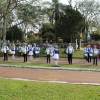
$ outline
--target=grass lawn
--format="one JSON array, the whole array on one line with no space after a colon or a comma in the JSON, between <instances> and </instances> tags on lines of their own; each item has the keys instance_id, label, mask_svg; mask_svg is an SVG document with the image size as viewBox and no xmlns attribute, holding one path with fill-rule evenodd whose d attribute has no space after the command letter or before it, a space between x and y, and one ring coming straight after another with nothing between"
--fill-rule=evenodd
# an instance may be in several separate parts
<instances>
[{"instance_id":1,"label":"grass lawn","mask_svg":"<svg viewBox=\"0 0 100 100\"><path fill-rule=\"evenodd\" d=\"M42 82L26 81L17 80L5 79L0 79L0 100L100 100L100 86L83 85L63 84L65 83L54 83Z\"/></svg>"},{"instance_id":2,"label":"grass lawn","mask_svg":"<svg viewBox=\"0 0 100 100\"><path fill-rule=\"evenodd\" d=\"M0 100L100 100L100 86L88 85L76 85L72 84L56 83L42 82L26 81L19 80L5 79L0 78ZM53 65L51 64L45 64L38 62L40 63L31 63L15 62L7 62L5 63L11 65L26 66L36 66L43 67L50 67ZM65 68L77 68L96 69L100 69L99 67L91 66L86 66L72 65L70 66L65 64L61 64L60 67ZM78 50L74 52L74 57L83 57L82 51ZM63 51L65 50L61 49L61 53L60 56L66 57L66 55ZM0 64L5 64L2 62L0 62Z\"/></svg>"},{"instance_id":3,"label":"grass lawn","mask_svg":"<svg viewBox=\"0 0 100 100\"><path fill-rule=\"evenodd\" d=\"M42 63L36 63L32 62L34 63L30 62L26 63L20 62L6 62L6 64L5 64L2 62L0 62L0 64L4 64L6 66L7 65L14 66L12 65L19 67L17 66L21 67L19 66L24 67L35 67L33 66L37 67L41 67L39 68L44 67L48 67L48 68L53 66L53 64L48 64L44 63L46 64ZM88 64L88 66L84 65L85 66L81 65L70 65L64 64L60 64L60 68L73 68L86 69L93 69L100 70L100 67L93 66L89 66ZM59 68L59 67L58 66L58 68Z\"/></svg>"}]
</instances>

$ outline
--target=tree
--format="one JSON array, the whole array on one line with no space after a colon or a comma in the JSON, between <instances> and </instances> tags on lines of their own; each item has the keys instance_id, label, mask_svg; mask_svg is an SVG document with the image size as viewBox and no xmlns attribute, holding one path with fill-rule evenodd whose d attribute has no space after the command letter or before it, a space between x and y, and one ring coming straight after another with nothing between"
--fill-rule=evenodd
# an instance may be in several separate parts
<instances>
[{"instance_id":1,"label":"tree","mask_svg":"<svg viewBox=\"0 0 100 100\"><path fill-rule=\"evenodd\" d=\"M72 42L72 37L74 41L77 37L78 36L80 36L78 34L80 30L82 25L83 25L83 21L84 19L81 13L69 5L65 6L66 5L62 5L62 8L60 13L60 17L57 29L58 31L57 36L62 38L65 42Z\"/></svg>"},{"instance_id":2,"label":"tree","mask_svg":"<svg viewBox=\"0 0 100 100\"><path fill-rule=\"evenodd\" d=\"M6 0L8 1L4 0L6 1L3 0L1 1L0 2L0 22L3 22L3 41L7 40L6 39L6 28L7 22L6 24L7 18L11 18L9 17L11 13L13 10L13 8L14 10L17 5L17 0ZM8 15L9 15L9 16L8 17Z\"/></svg>"},{"instance_id":3,"label":"tree","mask_svg":"<svg viewBox=\"0 0 100 100\"><path fill-rule=\"evenodd\" d=\"M46 32L43 36L44 39L47 40L45 39L52 40L56 37L55 36L54 34L50 32Z\"/></svg>"},{"instance_id":4,"label":"tree","mask_svg":"<svg viewBox=\"0 0 100 100\"><path fill-rule=\"evenodd\" d=\"M35 3L39 1L37 0L1 0L0 3L0 22L4 23L3 24L3 41L7 40L6 39L6 28L9 28L12 24L13 22L15 26L16 22L21 22L16 24L20 24L24 22L24 21L28 21L29 25L30 25L29 21L25 19L26 20L21 20L21 17L27 17L27 19L30 19L30 13L31 15L32 10L31 12L32 9L28 9L28 8L30 5L33 9L32 5L34 3L36 9L37 4L36 6L37 3ZM20 11L24 12L20 17L17 15L21 15L17 13L21 12ZM24 7L21 5L24 5L26 4L29 5ZM23 8L27 7L27 9L23 9ZM25 16L28 14L29 16ZM26 12L29 11L29 13ZM31 20L33 18L32 16ZM21 9L19 9L20 7ZM9 21L10 19L10 23ZM14 20L11 20L12 19Z\"/></svg>"},{"instance_id":5,"label":"tree","mask_svg":"<svg viewBox=\"0 0 100 100\"><path fill-rule=\"evenodd\" d=\"M100 15L100 3L99 5L98 1L94 0L80 0L82 1L77 1L75 5L75 7L79 12L80 10L80 13L84 15L85 19L85 23L89 24L87 25L91 27L95 26L98 27L96 26L100 24L96 24L98 23L98 19Z\"/></svg>"},{"instance_id":6,"label":"tree","mask_svg":"<svg viewBox=\"0 0 100 100\"><path fill-rule=\"evenodd\" d=\"M40 30L41 33L40 34L44 40L45 39L48 38L48 40L53 39L51 40L55 40L55 31L54 26L50 23L44 23Z\"/></svg>"},{"instance_id":7,"label":"tree","mask_svg":"<svg viewBox=\"0 0 100 100\"><path fill-rule=\"evenodd\" d=\"M7 33L7 38L5 39L12 41L17 40L22 41L23 40L22 35L23 37L23 33L22 30L15 25L16 26L12 26L12 27L8 29L6 33Z\"/></svg>"}]
</instances>

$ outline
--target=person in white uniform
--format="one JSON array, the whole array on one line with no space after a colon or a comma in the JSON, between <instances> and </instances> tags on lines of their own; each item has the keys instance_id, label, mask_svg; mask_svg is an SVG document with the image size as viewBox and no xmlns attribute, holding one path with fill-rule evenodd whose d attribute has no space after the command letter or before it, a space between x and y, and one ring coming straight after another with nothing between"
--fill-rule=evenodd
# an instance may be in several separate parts
<instances>
[{"instance_id":1,"label":"person in white uniform","mask_svg":"<svg viewBox=\"0 0 100 100\"><path fill-rule=\"evenodd\" d=\"M13 44L12 43L11 50L12 59L15 59L15 45Z\"/></svg>"},{"instance_id":2,"label":"person in white uniform","mask_svg":"<svg viewBox=\"0 0 100 100\"><path fill-rule=\"evenodd\" d=\"M2 53L3 51L4 56L3 54L4 60L4 62L7 62L8 60L8 53L9 47L5 44L4 44L1 50Z\"/></svg>"},{"instance_id":3,"label":"person in white uniform","mask_svg":"<svg viewBox=\"0 0 100 100\"><path fill-rule=\"evenodd\" d=\"M45 50L47 57L46 55L47 63L50 63L51 59L50 61L50 45L48 43L46 50Z\"/></svg>"},{"instance_id":4,"label":"person in white uniform","mask_svg":"<svg viewBox=\"0 0 100 100\"><path fill-rule=\"evenodd\" d=\"M71 43L69 43L69 45L66 50L66 52L68 56L68 63L72 65L72 59L74 51L74 49Z\"/></svg>"},{"instance_id":5,"label":"person in white uniform","mask_svg":"<svg viewBox=\"0 0 100 100\"><path fill-rule=\"evenodd\" d=\"M17 46L18 53L18 57L21 57L22 49L22 47L20 43L18 47Z\"/></svg>"},{"instance_id":6,"label":"person in white uniform","mask_svg":"<svg viewBox=\"0 0 100 100\"><path fill-rule=\"evenodd\" d=\"M54 48L53 55L54 53L53 58L55 62L55 66L58 66L59 52L59 50L57 44Z\"/></svg>"},{"instance_id":7,"label":"person in white uniform","mask_svg":"<svg viewBox=\"0 0 100 100\"><path fill-rule=\"evenodd\" d=\"M53 58L53 54L54 48L51 44L50 47L50 58L51 62Z\"/></svg>"},{"instance_id":8,"label":"person in white uniform","mask_svg":"<svg viewBox=\"0 0 100 100\"><path fill-rule=\"evenodd\" d=\"M83 51L84 59L86 59L87 62L88 53L87 55L87 46L86 46Z\"/></svg>"},{"instance_id":9,"label":"person in white uniform","mask_svg":"<svg viewBox=\"0 0 100 100\"><path fill-rule=\"evenodd\" d=\"M31 44L30 44L28 48L29 49L29 53L27 54L31 57L29 57L31 61L33 58L33 48Z\"/></svg>"},{"instance_id":10,"label":"person in white uniform","mask_svg":"<svg viewBox=\"0 0 100 100\"><path fill-rule=\"evenodd\" d=\"M25 42L22 48L22 51L24 59L24 62L27 62L27 59L28 47L26 44Z\"/></svg>"},{"instance_id":11,"label":"person in white uniform","mask_svg":"<svg viewBox=\"0 0 100 100\"><path fill-rule=\"evenodd\" d=\"M93 65L97 66L98 62L98 60L99 50L98 50L96 45L94 45L93 52Z\"/></svg>"},{"instance_id":12,"label":"person in white uniform","mask_svg":"<svg viewBox=\"0 0 100 100\"><path fill-rule=\"evenodd\" d=\"M88 45L86 49L88 50L86 50L87 52L87 58L88 64L90 62L91 64L91 60L93 55L92 51L93 53L93 50L91 46L92 45Z\"/></svg>"}]
</instances>

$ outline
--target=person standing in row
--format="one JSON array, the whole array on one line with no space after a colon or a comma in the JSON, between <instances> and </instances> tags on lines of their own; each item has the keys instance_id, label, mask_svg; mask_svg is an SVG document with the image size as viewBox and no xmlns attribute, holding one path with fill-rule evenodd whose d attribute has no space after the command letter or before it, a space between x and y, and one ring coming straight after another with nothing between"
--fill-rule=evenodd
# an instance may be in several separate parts
<instances>
[{"instance_id":1,"label":"person standing in row","mask_svg":"<svg viewBox=\"0 0 100 100\"><path fill-rule=\"evenodd\" d=\"M18 57L21 57L22 51L22 47L20 43L18 47L17 46L18 53Z\"/></svg>"},{"instance_id":2,"label":"person standing in row","mask_svg":"<svg viewBox=\"0 0 100 100\"><path fill-rule=\"evenodd\" d=\"M88 57L87 52L87 46L86 46L83 51L84 59L86 59L87 62L87 55Z\"/></svg>"},{"instance_id":3,"label":"person standing in row","mask_svg":"<svg viewBox=\"0 0 100 100\"><path fill-rule=\"evenodd\" d=\"M98 51L99 49L99 56L98 54L99 61L100 59L100 45Z\"/></svg>"},{"instance_id":4,"label":"person standing in row","mask_svg":"<svg viewBox=\"0 0 100 100\"><path fill-rule=\"evenodd\" d=\"M86 52L87 50L87 58L88 64L90 62L91 64L91 59L93 55L92 53L93 51L90 44L89 46L88 44L87 48Z\"/></svg>"},{"instance_id":5,"label":"person standing in row","mask_svg":"<svg viewBox=\"0 0 100 100\"><path fill-rule=\"evenodd\" d=\"M33 48L31 44L30 44L28 48L29 49L29 53L28 54L31 61L33 58Z\"/></svg>"},{"instance_id":6,"label":"person standing in row","mask_svg":"<svg viewBox=\"0 0 100 100\"><path fill-rule=\"evenodd\" d=\"M97 66L98 60L98 58L99 50L98 50L96 45L94 45L93 52L93 65L96 66Z\"/></svg>"},{"instance_id":7,"label":"person standing in row","mask_svg":"<svg viewBox=\"0 0 100 100\"><path fill-rule=\"evenodd\" d=\"M8 52L9 48L5 43L2 48L2 52L4 53L3 57L4 55L4 62L7 62L8 60Z\"/></svg>"},{"instance_id":8,"label":"person standing in row","mask_svg":"<svg viewBox=\"0 0 100 100\"><path fill-rule=\"evenodd\" d=\"M46 50L45 50L47 57L46 55L47 63L50 63L51 59L50 61L50 45L48 43Z\"/></svg>"},{"instance_id":9,"label":"person standing in row","mask_svg":"<svg viewBox=\"0 0 100 100\"><path fill-rule=\"evenodd\" d=\"M39 57L40 53L40 49L39 45L36 45L35 52L36 58Z\"/></svg>"},{"instance_id":10,"label":"person standing in row","mask_svg":"<svg viewBox=\"0 0 100 100\"><path fill-rule=\"evenodd\" d=\"M22 51L24 59L24 62L27 62L27 58L28 48L25 42L23 48L22 46Z\"/></svg>"},{"instance_id":11,"label":"person standing in row","mask_svg":"<svg viewBox=\"0 0 100 100\"><path fill-rule=\"evenodd\" d=\"M15 45L13 44L12 43L11 50L12 59L15 59Z\"/></svg>"},{"instance_id":12,"label":"person standing in row","mask_svg":"<svg viewBox=\"0 0 100 100\"><path fill-rule=\"evenodd\" d=\"M69 45L66 50L66 52L68 56L68 63L72 65L72 59L74 51L74 49L71 43L69 43Z\"/></svg>"},{"instance_id":13,"label":"person standing in row","mask_svg":"<svg viewBox=\"0 0 100 100\"><path fill-rule=\"evenodd\" d=\"M59 50L57 44L54 48L53 54L54 52L53 58L55 63L55 67L58 66L59 53Z\"/></svg>"},{"instance_id":14,"label":"person standing in row","mask_svg":"<svg viewBox=\"0 0 100 100\"><path fill-rule=\"evenodd\" d=\"M33 54L35 60L36 57L36 43L34 43L33 46Z\"/></svg>"},{"instance_id":15,"label":"person standing in row","mask_svg":"<svg viewBox=\"0 0 100 100\"><path fill-rule=\"evenodd\" d=\"M51 62L53 58L53 54L54 48L51 44L50 47L50 58Z\"/></svg>"}]
</instances>

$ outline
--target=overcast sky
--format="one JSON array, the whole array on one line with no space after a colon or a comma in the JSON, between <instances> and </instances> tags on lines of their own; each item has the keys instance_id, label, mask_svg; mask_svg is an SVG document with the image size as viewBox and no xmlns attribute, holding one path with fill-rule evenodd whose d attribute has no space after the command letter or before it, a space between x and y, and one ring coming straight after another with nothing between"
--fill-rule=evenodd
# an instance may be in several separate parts
<instances>
[{"instance_id":1,"label":"overcast sky","mask_svg":"<svg viewBox=\"0 0 100 100\"><path fill-rule=\"evenodd\" d=\"M68 0L60 0L58 1L64 4L68 4ZM52 0L41 0L44 1L48 1L52 2ZM74 4L74 0L72 0L72 4Z\"/></svg>"},{"instance_id":2,"label":"overcast sky","mask_svg":"<svg viewBox=\"0 0 100 100\"><path fill-rule=\"evenodd\" d=\"M67 0L59 0L60 2L64 4L68 4ZM52 0L42 0L44 1L48 1L52 2Z\"/></svg>"}]
</instances>

